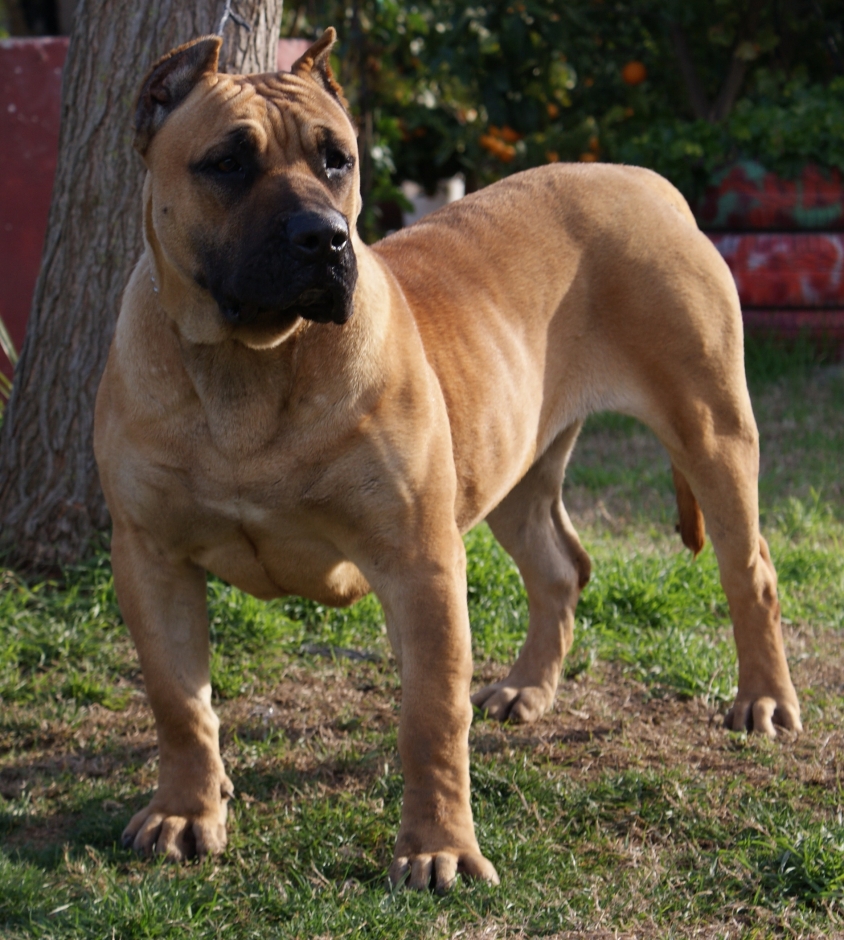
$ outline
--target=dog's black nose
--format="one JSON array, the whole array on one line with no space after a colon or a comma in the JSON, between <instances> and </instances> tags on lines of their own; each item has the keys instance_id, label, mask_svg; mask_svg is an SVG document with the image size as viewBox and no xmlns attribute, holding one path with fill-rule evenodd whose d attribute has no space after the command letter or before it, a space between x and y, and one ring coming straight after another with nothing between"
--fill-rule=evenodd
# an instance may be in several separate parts
<instances>
[{"instance_id":1,"label":"dog's black nose","mask_svg":"<svg viewBox=\"0 0 844 940\"><path fill-rule=\"evenodd\" d=\"M293 252L300 260L310 262L331 261L337 259L347 246L349 239L349 229L345 218L338 212L329 210L320 213L309 211L298 213L290 218L287 224L287 235Z\"/></svg>"}]
</instances>

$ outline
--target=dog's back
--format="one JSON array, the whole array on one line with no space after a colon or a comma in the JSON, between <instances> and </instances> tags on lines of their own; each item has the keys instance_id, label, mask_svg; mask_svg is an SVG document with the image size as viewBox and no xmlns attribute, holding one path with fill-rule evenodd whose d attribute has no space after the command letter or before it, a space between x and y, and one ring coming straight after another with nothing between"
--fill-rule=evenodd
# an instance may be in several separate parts
<instances>
[{"instance_id":1,"label":"dog's back","mask_svg":"<svg viewBox=\"0 0 844 940\"><path fill-rule=\"evenodd\" d=\"M743 385L740 310L728 267L698 228L685 200L670 183L647 169L609 165L557 164L515 175L441 209L373 246L401 285L448 403L455 452L466 498L458 513L462 528L472 525L513 483L564 429L597 410L612 409L646 419L652 395L669 394L676 381L695 381L686 369L682 377L669 367L698 357L701 349L717 350L732 385ZM500 476L475 465L499 467Z\"/></svg>"}]
</instances>

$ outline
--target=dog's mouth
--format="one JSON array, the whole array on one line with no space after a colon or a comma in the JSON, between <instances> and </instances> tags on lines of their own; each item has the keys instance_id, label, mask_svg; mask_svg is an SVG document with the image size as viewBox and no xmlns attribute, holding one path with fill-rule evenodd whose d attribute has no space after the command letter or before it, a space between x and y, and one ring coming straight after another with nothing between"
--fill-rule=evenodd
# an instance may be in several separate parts
<instances>
[{"instance_id":1,"label":"dog's mouth","mask_svg":"<svg viewBox=\"0 0 844 940\"><path fill-rule=\"evenodd\" d=\"M224 320L233 326L268 326L279 325L290 322L300 317L318 323L345 323L351 314L351 305L342 286L334 287L316 287L306 289L290 301L280 306L266 306L259 303L238 300L230 297L217 297L220 312Z\"/></svg>"},{"instance_id":2,"label":"dog's mouth","mask_svg":"<svg viewBox=\"0 0 844 940\"><path fill-rule=\"evenodd\" d=\"M340 296L343 292L322 288L311 288L302 292L290 305L286 307L284 312L290 312L294 311L300 316L318 323L327 323L332 322L341 323L346 321L344 297Z\"/></svg>"},{"instance_id":3,"label":"dog's mouth","mask_svg":"<svg viewBox=\"0 0 844 940\"><path fill-rule=\"evenodd\" d=\"M197 283L210 291L225 322L236 328L241 338L286 333L300 318L322 324L345 324L352 315L357 273L357 264L346 220L336 211L324 209L318 212L310 210L287 215L274 214L268 228L259 228L232 253L222 251L220 246L206 249Z\"/></svg>"}]
</instances>

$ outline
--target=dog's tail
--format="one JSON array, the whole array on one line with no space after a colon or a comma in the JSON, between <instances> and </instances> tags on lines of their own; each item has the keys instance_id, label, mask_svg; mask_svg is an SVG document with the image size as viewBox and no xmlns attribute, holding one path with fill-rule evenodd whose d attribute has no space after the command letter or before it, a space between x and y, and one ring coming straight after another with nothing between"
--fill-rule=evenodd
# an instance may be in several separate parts
<instances>
[{"instance_id":1,"label":"dog's tail","mask_svg":"<svg viewBox=\"0 0 844 940\"><path fill-rule=\"evenodd\" d=\"M678 469L672 463L672 471L679 514L679 522L677 527L684 545L691 550L695 557L699 554L705 544L705 528L703 515L699 505L686 479Z\"/></svg>"}]
</instances>

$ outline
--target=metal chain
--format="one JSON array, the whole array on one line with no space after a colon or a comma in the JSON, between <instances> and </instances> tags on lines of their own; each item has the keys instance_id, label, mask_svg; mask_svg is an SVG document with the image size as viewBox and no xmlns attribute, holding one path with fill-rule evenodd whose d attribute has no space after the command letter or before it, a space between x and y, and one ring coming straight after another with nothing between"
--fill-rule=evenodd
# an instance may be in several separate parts
<instances>
[{"instance_id":1,"label":"metal chain","mask_svg":"<svg viewBox=\"0 0 844 940\"><path fill-rule=\"evenodd\" d=\"M233 0L226 0L225 7L216 33L222 37L223 30L229 18L237 25L251 32L251 26L244 18L232 9Z\"/></svg>"}]
</instances>

